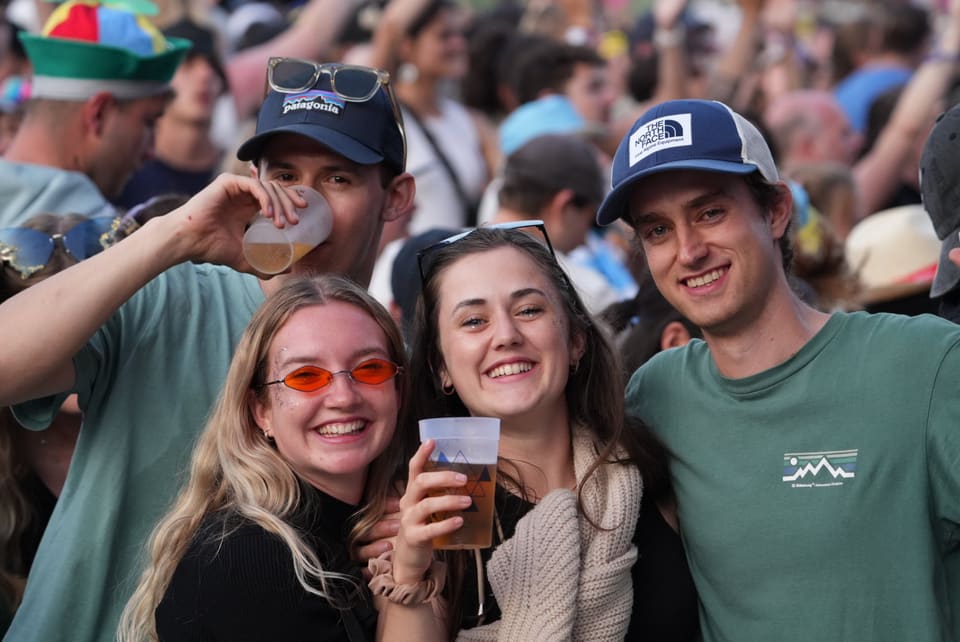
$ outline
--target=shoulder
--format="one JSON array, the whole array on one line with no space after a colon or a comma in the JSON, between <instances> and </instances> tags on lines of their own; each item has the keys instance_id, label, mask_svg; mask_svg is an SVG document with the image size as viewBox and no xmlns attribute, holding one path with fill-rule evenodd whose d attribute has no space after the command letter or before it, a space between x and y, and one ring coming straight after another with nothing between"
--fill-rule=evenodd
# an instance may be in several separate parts
<instances>
[{"instance_id":1,"label":"shoulder","mask_svg":"<svg viewBox=\"0 0 960 642\"><path fill-rule=\"evenodd\" d=\"M207 518L197 532L184 558L188 563L196 565L205 582L222 582L223 591L252 590L259 592L291 587L291 582L297 582L292 574L292 553L280 537L248 519L233 515L226 519L216 516Z\"/></svg>"},{"instance_id":2,"label":"shoulder","mask_svg":"<svg viewBox=\"0 0 960 642\"><path fill-rule=\"evenodd\" d=\"M890 352L898 355L921 354L929 358L929 349L938 349L946 350L960 341L960 326L940 317L927 314L913 317L895 314L855 312L841 315L843 323L840 332L847 344L855 341L866 349L877 349L882 347L884 352Z\"/></svg>"}]
</instances>

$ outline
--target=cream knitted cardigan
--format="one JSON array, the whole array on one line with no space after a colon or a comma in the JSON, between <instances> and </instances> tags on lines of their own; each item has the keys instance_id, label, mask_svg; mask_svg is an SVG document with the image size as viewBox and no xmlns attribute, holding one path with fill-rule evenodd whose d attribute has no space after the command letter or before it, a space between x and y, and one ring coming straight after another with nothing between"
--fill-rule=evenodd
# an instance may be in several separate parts
<instances>
[{"instance_id":1,"label":"cream knitted cardigan","mask_svg":"<svg viewBox=\"0 0 960 642\"><path fill-rule=\"evenodd\" d=\"M488 576L502 614L500 621L460 632L457 640L557 641L561 640L622 641L630 622L633 598L631 569L638 555L632 541L639 514L643 483L635 465L608 464L599 467L584 485L582 494L585 511L603 530L595 528L578 510L576 492L562 489L552 491L518 522L515 534L496 549L487 565ZM597 448L586 429L576 429L573 436L575 474L578 482L597 458Z\"/></svg>"}]
</instances>

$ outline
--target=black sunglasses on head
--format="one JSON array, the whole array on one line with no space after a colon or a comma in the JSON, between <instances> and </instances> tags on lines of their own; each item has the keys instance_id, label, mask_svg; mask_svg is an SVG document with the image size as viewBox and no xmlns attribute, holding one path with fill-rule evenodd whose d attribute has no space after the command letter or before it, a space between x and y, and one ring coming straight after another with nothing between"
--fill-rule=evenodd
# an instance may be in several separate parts
<instances>
[{"instance_id":1,"label":"black sunglasses on head","mask_svg":"<svg viewBox=\"0 0 960 642\"><path fill-rule=\"evenodd\" d=\"M422 284L426 282L426 275L430 266L429 255L439 249L453 244L467 237L478 229L518 230L529 229L537 230L542 237L545 245L549 250L552 257L556 260L556 254L548 235L543 221L532 219L490 225L469 229L451 236L421 250L417 253L418 265Z\"/></svg>"}]
</instances>

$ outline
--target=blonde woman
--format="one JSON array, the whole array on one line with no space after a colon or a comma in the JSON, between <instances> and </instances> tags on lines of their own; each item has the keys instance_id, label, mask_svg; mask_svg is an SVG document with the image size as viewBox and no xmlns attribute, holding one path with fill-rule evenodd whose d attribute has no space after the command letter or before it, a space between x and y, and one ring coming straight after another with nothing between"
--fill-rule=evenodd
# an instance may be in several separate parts
<instances>
[{"instance_id":1,"label":"blonde woman","mask_svg":"<svg viewBox=\"0 0 960 642\"><path fill-rule=\"evenodd\" d=\"M121 619L119 640L351 640L371 639L377 617L348 550L370 532L384 508L389 484L404 448L396 427L404 386L401 379L406 366L402 337L388 313L360 287L343 278L329 275L295 280L266 300L249 324L237 348L220 397L195 449L189 481L152 536L149 564Z\"/></svg>"}]
</instances>

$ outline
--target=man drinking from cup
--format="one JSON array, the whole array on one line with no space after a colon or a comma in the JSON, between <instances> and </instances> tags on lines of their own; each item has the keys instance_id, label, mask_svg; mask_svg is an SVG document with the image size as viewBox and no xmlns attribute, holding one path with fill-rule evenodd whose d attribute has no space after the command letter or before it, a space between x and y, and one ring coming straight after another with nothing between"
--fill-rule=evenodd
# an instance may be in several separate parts
<instances>
[{"instance_id":1,"label":"man drinking from cup","mask_svg":"<svg viewBox=\"0 0 960 642\"><path fill-rule=\"evenodd\" d=\"M222 175L178 210L149 221L139 233L0 306L0 320L9 333L0 350L0 368L14 375L0 381L0 405L14 405L17 418L31 429L43 429L66 394L78 392L85 422L59 507L47 532L57 534L57 541L42 541L23 602L6 639L59 639L112 640L120 612L136 578L142 548L152 524L168 507L196 436L221 387L235 344L257 306L287 278L258 279L243 255L240 242L246 225L258 210L282 225L297 222L297 208L308 204L291 187L302 184L321 193L330 206L333 221L329 239L291 266L290 273L322 272L343 274L363 285L368 284L383 223L406 214L413 203L414 180L405 170L405 147L402 126L386 73L369 68L274 58L268 70L269 88L258 119L256 135L239 149L239 158L252 161L252 178Z\"/></svg>"}]
</instances>

